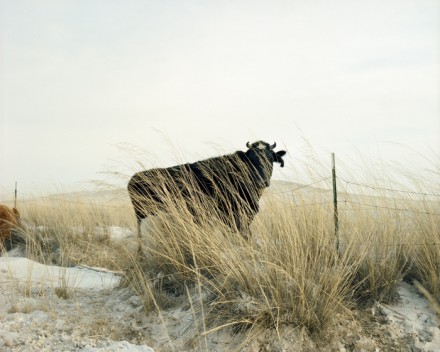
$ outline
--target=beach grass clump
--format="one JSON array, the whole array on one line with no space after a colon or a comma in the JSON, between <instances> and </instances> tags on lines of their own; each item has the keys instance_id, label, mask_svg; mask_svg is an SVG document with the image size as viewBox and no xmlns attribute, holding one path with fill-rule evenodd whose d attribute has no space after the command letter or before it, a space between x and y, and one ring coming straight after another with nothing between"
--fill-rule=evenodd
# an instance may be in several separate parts
<instances>
[{"instance_id":1,"label":"beach grass clump","mask_svg":"<svg viewBox=\"0 0 440 352\"><path fill-rule=\"evenodd\" d=\"M119 207L115 204L110 207L102 204L95 204L75 199L58 199L42 198L36 200L20 203L20 209L22 221L21 227L19 232L20 240L26 246L26 255L31 259L47 264L54 264L64 266L70 266L78 264L108 268L114 270L119 270L125 265L126 251L130 249L131 238L135 236L129 236L132 230L127 228L128 224L133 224L133 216L127 203ZM121 237L121 241L112 239L112 233L117 231L127 233L127 240ZM125 215L121 221L121 213Z\"/></svg>"},{"instance_id":2,"label":"beach grass clump","mask_svg":"<svg viewBox=\"0 0 440 352\"><path fill-rule=\"evenodd\" d=\"M332 324L334 316L347 308L354 262L350 256L340 257L334 247L334 235L330 230L331 213L321 207L305 208L294 209L272 199L254 220L251 228L252 238L247 240L220 221L199 222L193 220L189 214L181 214L176 210L155 217L148 221L148 235L143 238L143 254L140 259L145 277L136 274L136 279L148 281L147 291L156 290L155 298L159 303L164 301L159 298L165 291L168 295L191 294L198 296L200 316L207 331L215 331L221 327L232 327L256 331L262 328L276 328L289 324L303 328L312 333L324 330ZM134 287L143 287L139 282L131 282ZM201 207L198 211L203 212L206 207Z\"/></svg>"}]
</instances>

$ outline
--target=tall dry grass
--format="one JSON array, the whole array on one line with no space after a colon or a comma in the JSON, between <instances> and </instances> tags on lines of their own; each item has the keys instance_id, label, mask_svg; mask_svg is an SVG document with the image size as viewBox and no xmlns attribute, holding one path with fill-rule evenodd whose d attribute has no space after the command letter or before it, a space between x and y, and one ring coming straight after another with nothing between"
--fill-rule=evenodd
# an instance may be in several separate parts
<instances>
[{"instance_id":1,"label":"tall dry grass","mask_svg":"<svg viewBox=\"0 0 440 352\"><path fill-rule=\"evenodd\" d=\"M403 279L411 281L417 279L437 300L439 289L439 247L440 199L433 196L427 201L420 183L403 185L390 180L385 183L382 173L380 178L354 179L359 188L353 193L354 184L347 187L345 180L337 180L340 187L339 213L340 217L340 248L336 251L331 196L328 184L302 188L292 202L289 192L267 192L261 202L264 206L251 225L252 237L248 242L221 222L210 218L210 203L199 199L196 212L209 221L195 222L183 206L174 206L178 197L171 192L167 211L149 220L142 239L145 253L138 263L138 274L127 278L134 286L141 287L139 280L145 284L144 296L149 296L149 307L165 309L180 302L185 293L200 321L196 324L198 332L202 337L225 327L246 331L250 336L268 328L277 331L287 325L302 328L312 334L323 332L337 324L337 317L349 313L351 307L364 307L377 302L392 302L398 300L397 287ZM389 185L404 191L395 193ZM431 185L432 189L440 189L439 185ZM198 305L192 303L196 296Z\"/></svg>"},{"instance_id":2,"label":"tall dry grass","mask_svg":"<svg viewBox=\"0 0 440 352\"><path fill-rule=\"evenodd\" d=\"M360 274L360 289L357 293L361 300L374 301L391 301L397 298L396 285L403 279L409 282L416 280L439 300L440 257L438 256L440 247L440 184L438 178L422 179L406 170L402 171L395 170L386 176L378 173L373 169L368 177L352 182L342 179L340 183L342 190L339 206L342 211L342 235L352 248L363 256ZM440 165L433 165L435 169L439 169Z\"/></svg>"},{"instance_id":3,"label":"tall dry grass","mask_svg":"<svg viewBox=\"0 0 440 352\"><path fill-rule=\"evenodd\" d=\"M370 177L362 179L350 178L358 183L372 186L367 188L339 181L340 249L336 250L330 187L328 181L291 192L292 187L285 183L282 192L277 192L275 185L265 192L260 202L262 208L251 224L252 237L247 241L238 232L226 225L222 215L215 212L212 202L198 195L190 206L171 191L166 198L166 212L161 211L144 222L142 240L143 256L136 255L137 238L132 236L120 242L111 237L112 227L129 228L134 235L136 226L132 207L127 200L92 204L87 200L79 202L43 200L36 203L20 203L29 256L48 263L55 261L64 265L86 264L124 271L124 284L132 286L143 299L145 311L161 312L174 306L186 307L193 316L193 334L205 345L204 339L221 329L244 333L250 338L267 329L280 333L285 326L293 326L321 337L339 322L340 317L350 315L350 309L367 306L375 302L391 302L398 298L397 288L402 279L417 280L431 298L440 304L440 198L426 193L439 194L440 184L425 184L414 176L410 184L384 183L382 175L378 180ZM409 193L389 192L391 186Z\"/></svg>"},{"instance_id":4,"label":"tall dry grass","mask_svg":"<svg viewBox=\"0 0 440 352\"><path fill-rule=\"evenodd\" d=\"M142 263L138 267L142 273L134 275L134 287L147 287L148 293L155 292L152 298L155 307L163 303L170 304L161 297L173 295L178 296L199 288L199 314L203 328L199 333L205 334L223 327L243 328L255 332L268 327L277 329L288 324L302 327L313 334L331 325L336 314L346 310L356 261L349 255L339 256L333 245L335 239L329 231L332 227L328 210L317 207L294 209L273 199L268 199L264 210L257 216L252 225L253 238L247 242L240 234L230 230L221 217L211 217L211 201L200 196L193 202L191 212L183 205L175 207L179 194L173 194L171 189L167 211L149 221L148 236L143 244L145 256L141 259ZM143 285L137 282L143 278L154 285ZM199 219L211 219L206 222Z\"/></svg>"},{"instance_id":5,"label":"tall dry grass","mask_svg":"<svg viewBox=\"0 0 440 352\"><path fill-rule=\"evenodd\" d=\"M119 201L115 201L110 204L106 202L96 202L72 196L59 196L55 198L45 197L25 200L18 203L22 221L20 232L21 241L25 243L26 254L29 258L45 264L55 264L65 266L81 264L119 270L124 267L125 253L130 247L129 243L135 243L134 236L129 236L133 230L134 217L126 199ZM127 241L112 241L112 234L128 236Z\"/></svg>"}]
</instances>

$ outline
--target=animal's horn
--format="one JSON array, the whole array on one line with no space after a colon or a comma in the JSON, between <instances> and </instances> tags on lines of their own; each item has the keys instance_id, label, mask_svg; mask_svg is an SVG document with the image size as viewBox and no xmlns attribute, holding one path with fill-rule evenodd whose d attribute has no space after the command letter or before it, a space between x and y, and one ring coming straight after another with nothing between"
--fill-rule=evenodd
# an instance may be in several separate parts
<instances>
[{"instance_id":1,"label":"animal's horn","mask_svg":"<svg viewBox=\"0 0 440 352\"><path fill-rule=\"evenodd\" d=\"M270 148L271 150L275 148L276 146L276 142L274 142L274 144L270 146Z\"/></svg>"},{"instance_id":2,"label":"animal's horn","mask_svg":"<svg viewBox=\"0 0 440 352\"><path fill-rule=\"evenodd\" d=\"M249 140L246 144L246 145L249 149L253 146L251 146Z\"/></svg>"}]
</instances>

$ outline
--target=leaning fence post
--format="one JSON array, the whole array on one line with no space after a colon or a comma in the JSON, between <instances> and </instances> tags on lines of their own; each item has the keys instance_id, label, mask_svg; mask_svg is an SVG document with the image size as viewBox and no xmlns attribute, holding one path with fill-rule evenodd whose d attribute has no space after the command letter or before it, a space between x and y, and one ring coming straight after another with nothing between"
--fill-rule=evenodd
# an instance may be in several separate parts
<instances>
[{"instance_id":1,"label":"leaning fence post","mask_svg":"<svg viewBox=\"0 0 440 352\"><path fill-rule=\"evenodd\" d=\"M337 198L336 177L335 156L334 152L331 154L332 160L332 170L333 190L333 194L334 214L334 226L336 245L336 250L339 251L339 224L338 209Z\"/></svg>"},{"instance_id":2,"label":"leaning fence post","mask_svg":"<svg viewBox=\"0 0 440 352\"><path fill-rule=\"evenodd\" d=\"M15 182L15 186L14 199L14 208L17 208L17 182Z\"/></svg>"}]
</instances>

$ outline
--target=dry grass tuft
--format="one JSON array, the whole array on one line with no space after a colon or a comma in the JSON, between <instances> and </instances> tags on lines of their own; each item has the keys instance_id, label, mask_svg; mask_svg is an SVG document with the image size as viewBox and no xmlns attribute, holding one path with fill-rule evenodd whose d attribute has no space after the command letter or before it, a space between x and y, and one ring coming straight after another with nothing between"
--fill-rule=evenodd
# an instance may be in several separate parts
<instances>
[{"instance_id":1,"label":"dry grass tuft","mask_svg":"<svg viewBox=\"0 0 440 352\"><path fill-rule=\"evenodd\" d=\"M30 202L22 202L21 207L23 221L21 235L26 244L27 254L29 258L45 264L54 264L64 266L70 266L81 264L98 267L105 267L112 270L119 270L128 264L127 251L131 252L130 243L135 240L130 238L131 230L129 226L133 226L133 217L127 203L122 203L119 207L115 204L110 205L104 204L88 204L84 201L69 198L53 201L49 198ZM128 236L126 242L111 240L112 232L122 232Z\"/></svg>"},{"instance_id":2,"label":"dry grass tuft","mask_svg":"<svg viewBox=\"0 0 440 352\"><path fill-rule=\"evenodd\" d=\"M142 299L145 312L159 312L177 306L190 311L193 317L192 332L195 343L205 347L208 336L224 329L247 336L247 341L267 330L275 331L280 336L287 327L294 327L308 336L324 339L342 316L351 316L350 309L368 306L375 302L391 302L397 298L397 286L402 279L417 280L434 307L440 305L440 200L438 196L425 196L429 189L440 189L439 185L423 186L419 183L408 186L408 194L396 195L374 180L367 190L340 187L340 250L336 251L331 194L328 189L304 188L295 194L294 203L290 194L266 191L260 203L262 207L251 226L252 237L248 240L229 226L221 214L215 212L212 202L199 194L193 196L191 204L169 191L164 202L166 206L144 222L142 241L143 255L137 255L137 238L133 236L118 240L114 238L115 229L127 229L134 234L136 225L132 208L128 201L90 205L86 202L56 201L45 200L37 203L22 203L20 209L24 222L23 231L29 257L44 263L54 263L65 266L83 264L124 271L123 285L130 285ZM59 295L68 297L68 291L60 287Z\"/></svg>"}]
</instances>

